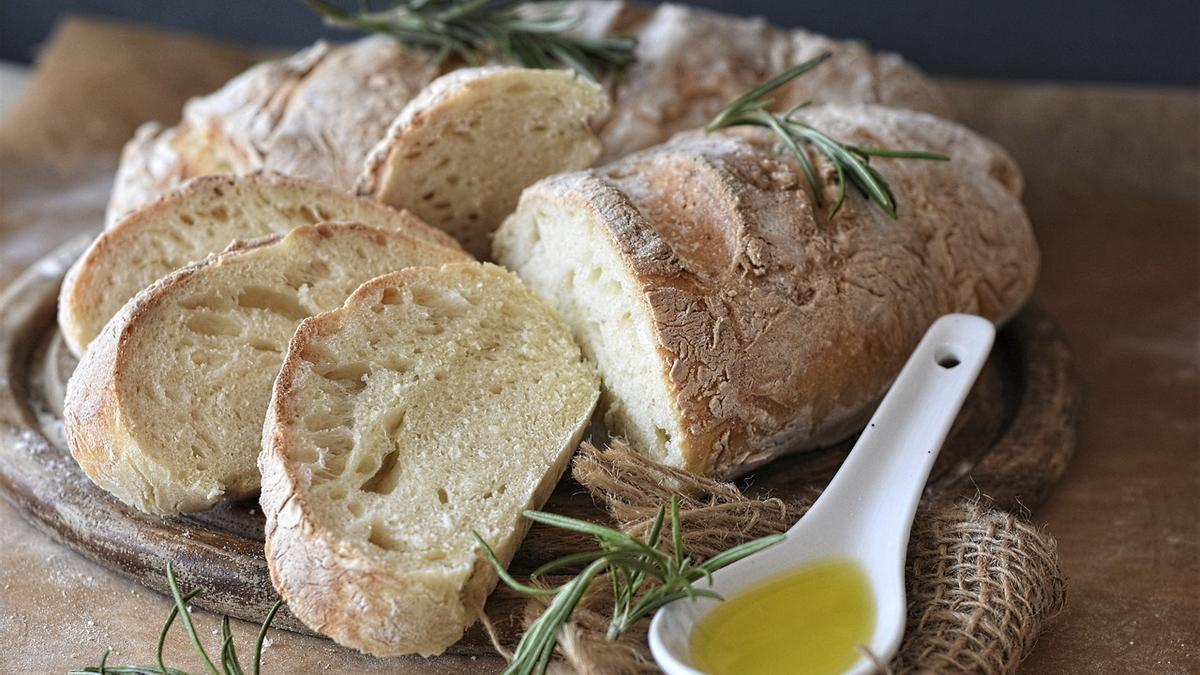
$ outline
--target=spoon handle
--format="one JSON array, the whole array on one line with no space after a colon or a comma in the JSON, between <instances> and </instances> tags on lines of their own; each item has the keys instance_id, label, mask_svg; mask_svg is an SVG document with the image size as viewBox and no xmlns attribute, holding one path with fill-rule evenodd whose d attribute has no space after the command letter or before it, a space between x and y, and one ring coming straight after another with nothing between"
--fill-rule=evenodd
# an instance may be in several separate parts
<instances>
[{"instance_id":1,"label":"spoon handle","mask_svg":"<svg viewBox=\"0 0 1200 675\"><path fill-rule=\"evenodd\" d=\"M897 556L903 561L915 511L934 461L970 389L992 348L995 327L982 317L952 313L939 318L927 331L879 406L844 463L817 503L800 522L839 537L843 546L856 540L871 549L859 552L869 556ZM826 545L838 548L838 542L827 540ZM870 537L855 536L868 532Z\"/></svg>"}]
</instances>

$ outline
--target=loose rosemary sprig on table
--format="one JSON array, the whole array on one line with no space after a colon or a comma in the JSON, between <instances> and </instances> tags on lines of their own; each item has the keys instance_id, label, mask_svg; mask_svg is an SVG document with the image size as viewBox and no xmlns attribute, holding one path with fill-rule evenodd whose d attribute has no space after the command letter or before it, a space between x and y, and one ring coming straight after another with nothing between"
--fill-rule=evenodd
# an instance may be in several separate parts
<instances>
[{"instance_id":1,"label":"loose rosemary sprig on table","mask_svg":"<svg viewBox=\"0 0 1200 675\"><path fill-rule=\"evenodd\" d=\"M222 618L221 628L220 671L207 653L200 640L186 604L202 592L201 588L194 589L185 594L181 592L175 577L173 566L169 561L166 570L169 589L174 600L174 604L160 632L156 652L156 665L107 666L107 662L111 649L105 650L98 666L86 667L69 671L68 675L99 674L106 675L189 675L186 671L165 666L163 654L166 638L177 616L181 619L194 649L209 675L245 675L245 671L239 660L234 644L228 616ZM284 603L280 599L270 609L261 626L256 643L252 671L253 675L259 675L266 634L277 612Z\"/></svg>"},{"instance_id":2,"label":"loose rosemary sprig on table","mask_svg":"<svg viewBox=\"0 0 1200 675\"><path fill-rule=\"evenodd\" d=\"M555 649L560 631L592 582L603 573L608 572L614 593L614 607L606 638L613 641L639 620L648 616L665 605L678 599L706 597L721 599L719 594L704 588L696 588L692 585L701 580L711 581L712 572L777 543L785 537L781 534L760 538L731 548L697 565L684 554L678 500L673 497L670 503L670 552L660 550L659 541L664 525L666 509L660 507L646 538L641 540L617 530L586 521L544 512L526 511L525 516L533 521L596 537L599 549L569 555L541 566L530 575L535 579L551 572L586 564L583 570L569 581L555 588L536 587L521 583L508 574L486 542L475 532L475 537L503 581L514 590L529 595L554 597L548 607L523 635L505 675L544 673Z\"/></svg>"},{"instance_id":3,"label":"loose rosemary sprig on table","mask_svg":"<svg viewBox=\"0 0 1200 675\"><path fill-rule=\"evenodd\" d=\"M619 68L634 62L636 41L633 37L610 36L597 39L587 39L566 32L576 24L576 20L561 13L557 8L547 7L538 15L523 15L516 0L398 0L385 9L371 10L368 3L363 0L357 12L348 11L326 0L300 0L325 18L331 26L388 34L403 43L436 50L440 59L453 54L470 63L482 62L488 56L534 68L555 68L565 66L594 79L604 70Z\"/></svg>"},{"instance_id":4,"label":"loose rosemary sprig on table","mask_svg":"<svg viewBox=\"0 0 1200 675\"><path fill-rule=\"evenodd\" d=\"M872 156L881 157L946 161L949 157L940 153L865 147L840 142L796 118L797 114L809 105L810 101L801 102L782 115L769 111L772 101L766 95L816 67L833 56L827 52L815 58L792 67L767 81L730 103L705 127L709 132L735 126L758 126L770 129L779 137L781 145L795 157L808 182L817 206L822 206L822 188L814 165L800 145L808 145L827 158L835 169L838 197L827 217L832 220L844 204L847 180L869 200L873 201L893 219L897 218L896 199L886 179L869 163Z\"/></svg>"}]
</instances>

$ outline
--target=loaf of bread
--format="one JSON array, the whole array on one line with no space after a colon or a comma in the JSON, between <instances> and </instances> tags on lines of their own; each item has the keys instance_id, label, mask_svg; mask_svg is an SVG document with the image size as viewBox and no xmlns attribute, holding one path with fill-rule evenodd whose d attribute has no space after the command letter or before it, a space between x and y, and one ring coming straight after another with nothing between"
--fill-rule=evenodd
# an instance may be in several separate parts
<instances>
[{"instance_id":1,"label":"loaf of bread","mask_svg":"<svg viewBox=\"0 0 1200 675\"><path fill-rule=\"evenodd\" d=\"M372 149L384 138L406 104L453 63L436 64L429 51L408 48L387 37L373 36L341 46L316 45L289 58L258 65L213 94L192 100L185 108L182 122L174 128L151 126L141 129L124 153L108 210L109 223L186 179L205 173L270 169L352 190ZM760 19L744 19L666 3L653 10L615 0L588 0L567 4L565 13L582 19L577 31L586 35L619 34L638 37L637 64L605 81L612 100L611 111L594 119L608 160L664 141L678 131L702 125L733 98L777 72L828 49L836 55L831 61L776 93L779 105L802 100L878 103L948 115L949 108L935 85L909 64L891 54L875 55L860 43L836 41L801 30L776 30ZM510 133L503 156L518 158L528 137ZM471 149L461 163L473 162L478 155Z\"/></svg>"},{"instance_id":2,"label":"loaf of bread","mask_svg":"<svg viewBox=\"0 0 1200 675\"><path fill-rule=\"evenodd\" d=\"M204 510L221 499L246 497L258 490L259 476L255 464L271 386L295 327L307 316L338 307L359 284L375 276L409 266L471 260L466 253L397 231L356 224L301 225L289 234L243 244L169 274L130 300L89 347L67 384L63 426L71 452L85 473L98 485L139 510L159 514Z\"/></svg>"},{"instance_id":3,"label":"loaf of bread","mask_svg":"<svg viewBox=\"0 0 1200 675\"><path fill-rule=\"evenodd\" d=\"M117 225L104 231L67 273L61 288L58 307L59 326L70 351L79 356L109 320L134 295L168 273L220 251L234 241L285 233L300 225L331 221L350 221L381 228L398 230L414 238L457 249L457 243L442 231L431 228L409 213L395 210L370 199L354 197L344 192L315 183L264 172L256 172L238 176L214 175L197 178L122 219Z\"/></svg>"},{"instance_id":4,"label":"loaf of bread","mask_svg":"<svg viewBox=\"0 0 1200 675\"><path fill-rule=\"evenodd\" d=\"M972 312L1000 323L1013 315L1029 296L1038 267L1038 250L1020 201L1021 175L1011 159L996 145L960 126L923 113L873 106L828 106L806 110L804 120L839 140L866 146L941 152L953 157L949 162L873 158L871 163L890 183L900 205L896 221L851 188L842 211L831 221L825 216L835 192L828 184L823 208L817 207L802 173L769 132L685 133L668 143L596 169L548 178L526 190L518 208L496 234L495 256L557 307L602 373L606 422L656 459L700 473L726 477L740 474L781 454L833 442L859 428L931 321L945 312ZM813 156L826 184L836 178L832 166Z\"/></svg>"},{"instance_id":5,"label":"loaf of bread","mask_svg":"<svg viewBox=\"0 0 1200 675\"><path fill-rule=\"evenodd\" d=\"M895 53L874 53L862 42L836 40L800 29L779 29L762 19L731 16L684 5L664 3L653 9L616 0L585 0L568 4L568 11L582 15L579 32L591 38L609 34L629 34L638 37L637 60L619 77L606 80L612 101L611 113L596 122L604 146L603 163L665 141L678 132L702 127L731 101L779 72L829 51L834 55L829 61L771 94L776 108L783 111L807 99L821 103L872 103L924 111L948 118L953 116L948 101L927 77Z\"/></svg>"},{"instance_id":6,"label":"loaf of bread","mask_svg":"<svg viewBox=\"0 0 1200 675\"><path fill-rule=\"evenodd\" d=\"M261 506L266 517L266 549L272 580L292 613L312 628L343 644L375 655L438 654L457 641L474 620L498 578L471 533L477 532L507 565L529 526L521 511L540 507L552 491L590 418L598 396L598 379L554 310L525 288L515 276L497 267L472 263L409 269L364 283L340 309L304 320L292 340L274 388L263 433Z\"/></svg>"},{"instance_id":7,"label":"loaf of bread","mask_svg":"<svg viewBox=\"0 0 1200 675\"><path fill-rule=\"evenodd\" d=\"M187 102L179 125L166 129L152 122L140 128L123 153L105 218L109 225L189 178L214 173L240 173L267 169L349 190L362 170L368 152L382 137L403 106L442 71L429 51L407 48L385 36L371 36L339 48L320 42L285 59L264 62L246 71L212 94Z\"/></svg>"},{"instance_id":8,"label":"loaf of bread","mask_svg":"<svg viewBox=\"0 0 1200 675\"><path fill-rule=\"evenodd\" d=\"M602 87L567 70L544 70L495 66L459 69L432 82L404 108L383 139L371 153L356 189L358 193L411 212L455 237L467 251L480 258L490 255L492 233L513 209L523 188L548 175L590 167L600 153L600 145L587 120L607 112L608 103Z\"/></svg>"}]
</instances>

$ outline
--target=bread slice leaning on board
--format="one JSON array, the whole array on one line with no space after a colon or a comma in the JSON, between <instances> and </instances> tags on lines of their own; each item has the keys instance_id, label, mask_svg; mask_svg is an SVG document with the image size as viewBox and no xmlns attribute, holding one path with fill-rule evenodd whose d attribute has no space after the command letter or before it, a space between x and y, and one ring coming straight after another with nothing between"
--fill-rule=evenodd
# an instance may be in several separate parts
<instances>
[{"instance_id":1,"label":"bread slice leaning on board","mask_svg":"<svg viewBox=\"0 0 1200 675\"><path fill-rule=\"evenodd\" d=\"M601 152L600 142L589 126L589 119L607 112L608 102L603 89L592 81L567 70L545 70L496 66L459 69L434 81L405 107L380 143L374 148L356 185L356 192L411 211L433 226L452 234L473 256L489 257L492 233L515 206L522 189L541 178L560 172L589 168Z\"/></svg>"},{"instance_id":2,"label":"bread slice leaning on board","mask_svg":"<svg viewBox=\"0 0 1200 675\"><path fill-rule=\"evenodd\" d=\"M394 229L421 240L457 249L455 241L440 230L433 229L409 213L392 209L371 199L355 197L324 185L266 172L255 172L243 175L213 175L196 178L128 216L103 232L69 269L59 294L58 321L67 346L78 356L128 300L155 281L177 269L225 249L233 241L285 233L300 225L332 221L350 221L387 229Z\"/></svg>"},{"instance_id":3,"label":"bread slice leaning on board","mask_svg":"<svg viewBox=\"0 0 1200 675\"><path fill-rule=\"evenodd\" d=\"M131 299L88 348L68 383L64 408L64 431L72 454L89 478L124 502L148 513L165 514L203 510L223 499L249 496L259 488L259 475L255 468L263 420L273 381L296 326L308 316L338 307L361 283L376 276L413 265L432 265L472 259L466 253L397 231L351 223L304 225L287 234L240 245L171 273Z\"/></svg>"},{"instance_id":4,"label":"bread slice leaning on board","mask_svg":"<svg viewBox=\"0 0 1200 675\"><path fill-rule=\"evenodd\" d=\"M342 45L317 44L290 57L252 67L219 90L188 102L178 126L148 125L139 130L123 154L106 217L109 224L186 179L209 173L268 169L319 181L350 191L367 168L366 159L411 100L428 84L448 71L450 62L437 62L431 51L406 47L385 36L372 36ZM609 0L566 3L564 14L579 18L578 32L586 36L617 34L638 37L635 65L602 81L613 101L610 112L593 120L603 143L603 158L610 159L665 141L676 132L704 124L729 101L782 70L827 50L836 55L829 63L775 93L780 106L810 99L819 102L868 102L921 110L948 116L951 110L935 83L897 55L873 52L861 43L835 40L802 30L778 29L759 19L742 18L668 3L655 8ZM521 139L513 135L508 153L515 156Z\"/></svg>"},{"instance_id":5,"label":"bread slice leaning on board","mask_svg":"<svg viewBox=\"0 0 1200 675\"><path fill-rule=\"evenodd\" d=\"M510 273L492 265L468 263L409 269L372 280L356 291L340 309L304 320L292 340L274 388L263 433L261 506L266 517L266 553L273 582L295 617L339 643L374 655L439 654L456 641L476 618L498 577L471 533L478 532L505 565L511 560L529 526L521 511L539 508L551 494L589 421L599 393L598 377L555 312Z\"/></svg>"},{"instance_id":6,"label":"bread slice leaning on board","mask_svg":"<svg viewBox=\"0 0 1200 675\"><path fill-rule=\"evenodd\" d=\"M740 474L781 454L831 443L859 428L931 321L945 312L972 312L1002 323L1022 307L1033 287L1040 256L1020 199L1021 175L1012 160L995 144L954 123L921 113L879 106L830 106L804 111L803 120L839 140L863 146L939 152L953 157L947 162L872 157L871 163L889 182L899 204L895 221L851 187L844 207L832 221L826 215L835 198L833 167L813 156L826 187L822 208L817 205L796 162L776 150L777 138L765 131L683 134L668 143L596 169L548 178L524 191L519 207L495 235L495 257L558 307L587 354L602 371L606 422L656 459L694 472L726 477Z\"/></svg>"}]
</instances>

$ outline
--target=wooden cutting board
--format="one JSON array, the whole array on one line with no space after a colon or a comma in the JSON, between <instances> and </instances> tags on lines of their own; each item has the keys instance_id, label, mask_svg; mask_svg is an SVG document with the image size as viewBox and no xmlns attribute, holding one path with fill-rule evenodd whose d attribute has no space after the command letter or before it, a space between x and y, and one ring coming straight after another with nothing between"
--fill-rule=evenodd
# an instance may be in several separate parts
<instances>
[{"instance_id":1,"label":"wooden cutting board","mask_svg":"<svg viewBox=\"0 0 1200 675\"><path fill-rule=\"evenodd\" d=\"M91 483L77 467L61 439L61 406L65 383L75 365L54 324L57 291L65 271L88 243L85 238L71 241L29 269L0 296L0 492L38 528L87 557L159 592L166 591L164 569L172 560L184 588L200 585L206 590L193 604L216 612L257 622L276 599L262 551L263 518L254 501L221 505L203 514L167 519L148 516L123 505ZM1029 308L1000 332L994 351L957 422L933 472L928 491L937 496L987 496L1004 508L1034 510L1062 475L1075 446L1077 394L1069 352L1053 321L1037 308ZM852 438L836 446L775 461L740 484L750 494L792 495L828 481L850 449ZM555 530L534 526L509 569L520 577L547 560L578 550L585 542ZM545 510L601 521L607 518L580 486L568 477L560 483ZM514 643L520 631L514 622L524 599L502 586L490 597L487 608L503 639ZM450 652L462 654L492 653L489 641L477 625ZM277 626L308 633L285 609L276 620Z\"/></svg>"}]
</instances>

